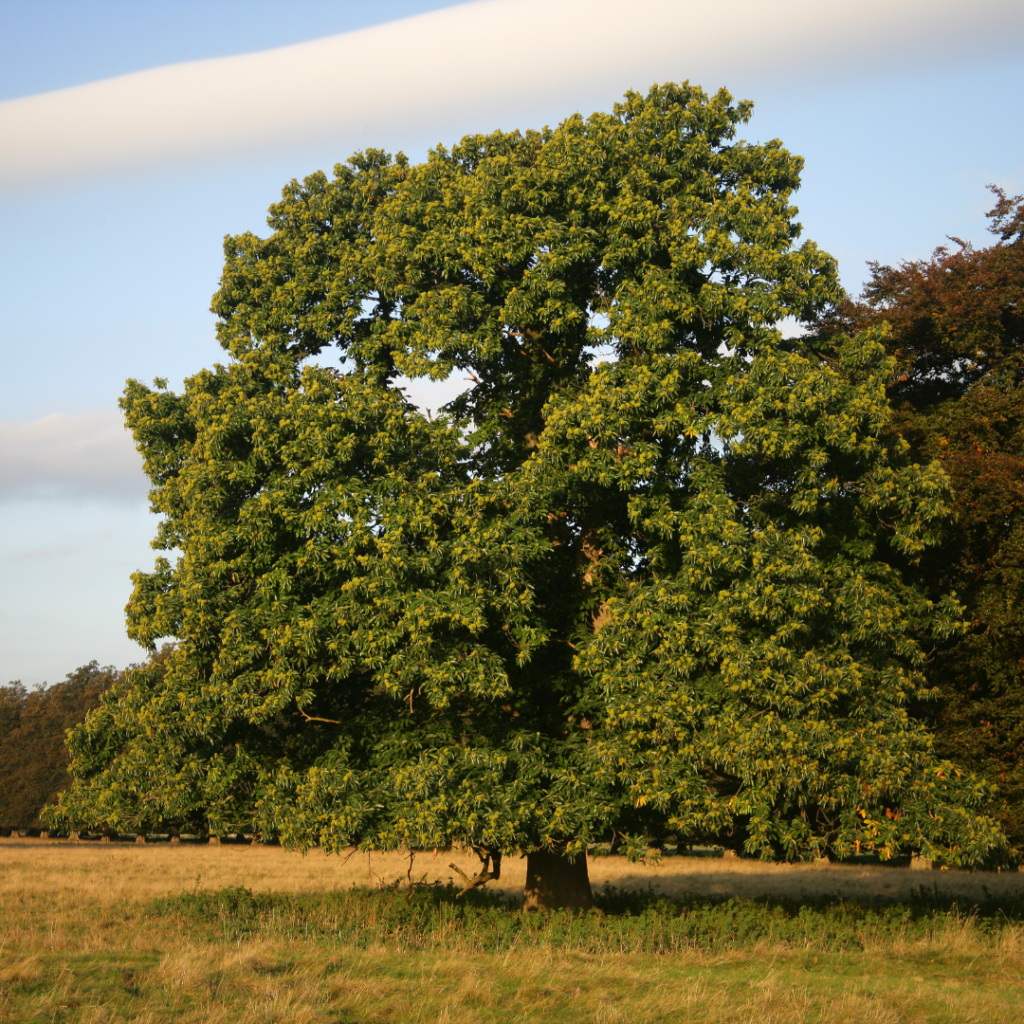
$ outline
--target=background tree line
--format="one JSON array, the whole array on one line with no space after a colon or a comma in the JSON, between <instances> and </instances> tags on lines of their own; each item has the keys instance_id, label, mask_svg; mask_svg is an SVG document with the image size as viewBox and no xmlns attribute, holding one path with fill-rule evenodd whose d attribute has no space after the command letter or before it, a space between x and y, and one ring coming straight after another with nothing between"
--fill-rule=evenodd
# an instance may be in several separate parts
<instances>
[{"instance_id":1,"label":"background tree line","mask_svg":"<svg viewBox=\"0 0 1024 1024\"><path fill-rule=\"evenodd\" d=\"M70 784L69 755L65 742L67 731L82 722L91 710L99 705L101 695L124 676L112 666L102 667L93 661L69 673L65 681L31 690L16 680L0 687L0 828L45 828L39 812Z\"/></svg>"},{"instance_id":2,"label":"background tree line","mask_svg":"<svg viewBox=\"0 0 1024 1024\"><path fill-rule=\"evenodd\" d=\"M66 743L68 731L81 724L91 710L99 706L102 695L116 685L124 682L130 669L120 670L113 666L101 666L94 660L69 673L63 681L30 689L17 680L0 686L0 829L44 829L48 826L41 814L44 807L53 803L58 795L70 786L72 779L69 770L70 755ZM145 663L159 673L171 648L166 645Z\"/></svg>"}]
</instances>

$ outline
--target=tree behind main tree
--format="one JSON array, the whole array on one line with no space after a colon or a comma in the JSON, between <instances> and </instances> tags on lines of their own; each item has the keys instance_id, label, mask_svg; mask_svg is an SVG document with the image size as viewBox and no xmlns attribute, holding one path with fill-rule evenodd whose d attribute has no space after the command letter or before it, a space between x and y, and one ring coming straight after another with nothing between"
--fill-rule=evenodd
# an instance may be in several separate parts
<instances>
[{"instance_id":1,"label":"tree behind main tree","mask_svg":"<svg viewBox=\"0 0 1024 1024\"><path fill-rule=\"evenodd\" d=\"M128 632L143 643L180 639L162 681L142 671L72 739L78 784L60 803L65 820L137 831L158 820L205 821L210 830L256 830L301 847L474 845L485 860L481 879L498 876L501 853L528 852L528 889L535 905L588 902L585 849L603 841L634 855L663 842L717 841L765 857L918 849L953 863L973 863L999 844L998 830L977 812L985 787L933 756L930 737L905 711L920 686L920 634L952 629L949 611L910 588L877 555L918 558L945 512L946 478L881 441L891 364L875 334L833 340L826 349L780 335L782 318L810 319L840 295L833 260L799 235L790 200L802 162L779 145L735 141L751 105L674 84L627 96L613 113L571 117L556 129L471 136L418 165L374 151L288 187L270 214L271 237L231 236L215 308L229 363L190 377L181 396L131 381L122 404L153 484L152 505L164 518L156 545L181 555L135 577ZM420 413L401 392L401 376L443 378L465 375L471 387L435 417ZM333 351L339 370L313 361Z\"/></svg>"},{"instance_id":2,"label":"tree behind main tree","mask_svg":"<svg viewBox=\"0 0 1024 1024\"><path fill-rule=\"evenodd\" d=\"M65 743L67 731L81 723L89 711L98 706L101 694L120 680L121 673L111 667L100 668L95 660L68 674L63 682L30 690L17 681L0 687L0 828L38 828L45 825L40 812L72 783L68 771L69 755Z\"/></svg>"},{"instance_id":3,"label":"tree behind main tree","mask_svg":"<svg viewBox=\"0 0 1024 1024\"><path fill-rule=\"evenodd\" d=\"M964 606L968 630L935 649L924 674L942 697L920 709L934 725L939 752L985 777L999 791L994 810L1019 858L1024 852L1024 197L1012 197L993 187L997 202L988 215L996 243L980 249L953 238L954 246L937 249L930 260L907 262L895 267L871 264L871 277L860 301L847 300L824 319L820 329L847 332L888 324L883 343L898 365L888 390L895 411L887 431L908 441L913 459L939 462L952 482L952 514L939 539L907 573L931 595L954 591Z\"/></svg>"}]
</instances>

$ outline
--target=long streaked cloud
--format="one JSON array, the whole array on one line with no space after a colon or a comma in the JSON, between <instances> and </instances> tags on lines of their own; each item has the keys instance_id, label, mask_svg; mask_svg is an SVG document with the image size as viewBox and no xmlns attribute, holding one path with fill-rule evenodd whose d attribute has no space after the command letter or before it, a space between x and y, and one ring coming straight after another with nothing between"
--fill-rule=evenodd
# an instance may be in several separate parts
<instances>
[{"instance_id":1,"label":"long streaked cloud","mask_svg":"<svg viewBox=\"0 0 1024 1024\"><path fill-rule=\"evenodd\" d=\"M604 89L612 95L656 81L690 79L710 87L799 76L814 90L838 76L983 57L1004 48L1024 49L1024 4L1016 0L690 0L484 0L316 41L258 53L168 66L0 104L0 188L11 188L181 160L276 148L327 139L352 148L410 136L438 139L467 124L497 125L511 115L549 105L553 96L567 109Z\"/></svg>"},{"instance_id":2,"label":"long streaked cloud","mask_svg":"<svg viewBox=\"0 0 1024 1024\"><path fill-rule=\"evenodd\" d=\"M139 455L119 413L105 409L76 415L59 412L28 422L0 422L0 502L27 498L88 499L136 503L145 498L148 486Z\"/></svg>"}]
</instances>

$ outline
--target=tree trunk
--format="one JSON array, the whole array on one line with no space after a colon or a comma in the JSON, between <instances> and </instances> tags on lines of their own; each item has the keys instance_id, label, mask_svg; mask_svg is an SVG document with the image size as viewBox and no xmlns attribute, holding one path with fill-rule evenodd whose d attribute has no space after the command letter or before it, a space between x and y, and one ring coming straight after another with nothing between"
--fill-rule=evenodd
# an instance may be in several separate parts
<instances>
[{"instance_id":1,"label":"tree trunk","mask_svg":"<svg viewBox=\"0 0 1024 1024\"><path fill-rule=\"evenodd\" d=\"M527 872L523 910L528 911L555 909L589 909L593 902L586 855L582 853L573 861L548 851L536 851L527 854Z\"/></svg>"}]
</instances>

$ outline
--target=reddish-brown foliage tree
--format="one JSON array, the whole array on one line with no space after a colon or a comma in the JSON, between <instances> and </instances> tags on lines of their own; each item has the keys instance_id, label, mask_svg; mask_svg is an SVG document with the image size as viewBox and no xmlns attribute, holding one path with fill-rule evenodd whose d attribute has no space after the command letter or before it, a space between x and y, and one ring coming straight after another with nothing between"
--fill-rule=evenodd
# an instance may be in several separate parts
<instances>
[{"instance_id":1,"label":"reddish-brown foliage tree","mask_svg":"<svg viewBox=\"0 0 1024 1024\"><path fill-rule=\"evenodd\" d=\"M110 667L101 668L94 661L69 674L64 682L30 691L18 681L0 687L0 826L11 828L46 827L39 816L42 808L71 784L68 772L69 755L65 743L67 730L82 722L90 710L99 704L101 694L122 677L120 672Z\"/></svg>"},{"instance_id":2,"label":"reddish-brown foliage tree","mask_svg":"<svg viewBox=\"0 0 1024 1024\"><path fill-rule=\"evenodd\" d=\"M823 332L856 329L886 321L890 326L887 345L899 368L890 392L895 414L890 428L904 437L920 461L939 460L949 476L955 493L955 516L940 547L931 549L917 565L905 567L934 594L952 588L966 608L967 633L933 654L928 674L942 696L931 711L941 754L985 775L999 790L997 813L1019 854L1024 847L1024 199L990 185L998 201L988 215L996 243L980 250L955 237L926 261L906 262L897 267L870 264L871 277L859 301L848 300L819 325Z\"/></svg>"}]
</instances>

